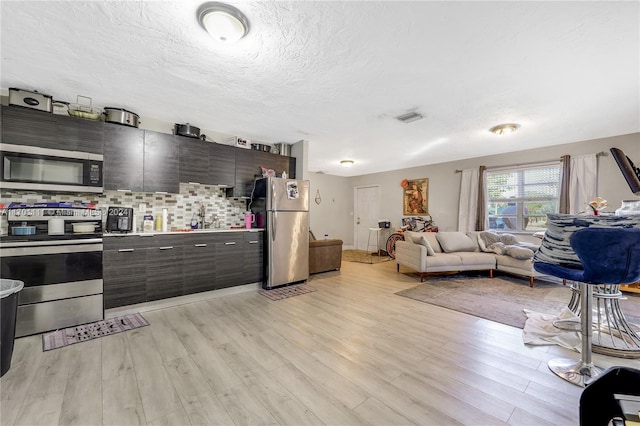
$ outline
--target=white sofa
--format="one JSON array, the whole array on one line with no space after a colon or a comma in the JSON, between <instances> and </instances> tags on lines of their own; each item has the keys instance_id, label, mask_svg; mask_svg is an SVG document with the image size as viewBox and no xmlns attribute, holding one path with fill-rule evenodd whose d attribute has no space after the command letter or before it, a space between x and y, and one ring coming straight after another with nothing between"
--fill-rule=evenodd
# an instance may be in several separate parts
<instances>
[{"instance_id":1,"label":"white sofa","mask_svg":"<svg viewBox=\"0 0 640 426\"><path fill-rule=\"evenodd\" d=\"M471 271L488 270L491 278L494 269L513 274L529 277L529 285L533 288L534 278L542 275L533 269L531 258L519 259L507 255L481 251L478 241L478 232L463 233L459 232L419 233L407 231L405 235L405 241L397 241L395 253L398 273L401 265L419 273L422 283L427 273L436 272ZM516 237L518 241L525 242L539 246L541 240L535 237L522 235Z\"/></svg>"}]
</instances>

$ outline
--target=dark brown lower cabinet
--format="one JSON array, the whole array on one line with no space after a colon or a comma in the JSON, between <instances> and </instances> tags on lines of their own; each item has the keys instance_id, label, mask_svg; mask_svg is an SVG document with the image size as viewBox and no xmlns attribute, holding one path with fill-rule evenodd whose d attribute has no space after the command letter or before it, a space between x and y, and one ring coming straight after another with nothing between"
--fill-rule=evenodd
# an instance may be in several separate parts
<instances>
[{"instance_id":1,"label":"dark brown lower cabinet","mask_svg":"<svg viewBox=\"0 0 640 426\"><path fill-rule=\"evenodd\" d=\"M244 284L242 279L243 275L243 266L244 238L242 232L232 232L230 233L223 233L215 234L215 239L216 255L215 259L216 265L216 289L223 288Z\"/></svg>"},{"instance_id":2,"label":"dark brown lower cabinet","mask_svg":"<svg viewBox=\"0 0 640 426\"><path fill-rule=\"evenodd\" d=\"M187 241L183 248L183 294L189 294L213 290L216 288L216 278L215 245L213 237L201 238L194 238L186 235Z\"/></svg>"},{"instance_id":3,"label":"dark brown lower cabinet","mask_svg":"<svg viewBox=\"0 0 640 426\"><path fill-rule=\"evenodd\" d=\"M104 297L106 309L246 284L262 281L263 271L263 232L236 231L232 232L192 233L181 235L104 237L103 269L104 273Z\"/></svg>"},{"instance_id":4,"label":"dark brown lower cabinet","mask_svg":"<svg viewBox=\"0 0 640 426\"><path fill-rule=\"evenodd\" d=\"M257 282L263 282L263 232L252 232L244 232L244 255L243 276L242 278L243 284L247 284Z\"/></svg>"},{"instance_id":5,"label":"dark brown lower cabinet","mask_svg":"<svg viewBox=\"0 0 640 426\"><path fill-rule=\"evenodd\" d=\"M124 240L121 249L107 250L103 251L103 259L104 305L105 309L146 302L146 250L127 246Z\"/></svg>"},{"instance_id":6,"label":"dark brown lower cabinet","mask_svg":"<svg viewBox=\"0 0 640 426\"><path fill-rule=\"evenodd\" d=\"M183 249L182 242L177 242L177 237L166 239L162 236L148 238L155 240L152 247L146 248L146 291L147 301L151 301L164 299L183 295Z\"/></svg>"}]
</instances>

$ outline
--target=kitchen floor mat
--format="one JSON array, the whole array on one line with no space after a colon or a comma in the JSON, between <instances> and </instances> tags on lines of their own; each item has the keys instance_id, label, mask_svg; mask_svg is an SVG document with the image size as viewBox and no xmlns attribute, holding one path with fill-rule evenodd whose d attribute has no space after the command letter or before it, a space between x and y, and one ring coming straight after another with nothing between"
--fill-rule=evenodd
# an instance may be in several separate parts
<instances>
[{"instance_id":1,"label":"kitchen floor mat","mask_svg":"<svg viewBox=\"0 0 640 426\"><path fill-rule=\"evenodd\" d=\"M43 334L43 351L47 351L70 345L137 328L150 325L139 313L135 313L99 321L82 325L63 329Z\"/></svg>"},{"instance_id":2,"label":"kitchen floor mat","mask_svg":"<svg viewBox=\"0 0 640 426\"><path fill-rule=\"evenodd\" d=\"M260 290L259 293L264 296L270 299L275 301L308 293L317 291L317 289L308 285L304 284L294 285L285 287L268 290Z\"/></svg>"}]
</instances>

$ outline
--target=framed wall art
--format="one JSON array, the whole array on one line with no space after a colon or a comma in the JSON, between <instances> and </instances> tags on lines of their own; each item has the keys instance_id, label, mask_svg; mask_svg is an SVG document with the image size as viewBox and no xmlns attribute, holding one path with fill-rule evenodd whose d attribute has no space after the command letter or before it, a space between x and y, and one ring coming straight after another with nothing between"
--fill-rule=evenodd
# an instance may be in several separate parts
<instances>
[{"instance_id":1,"label":"framed wall art","mask_svg":"<svg viewBox=\"0 0 640 426\"><path fill-rule=\"evenodd\" d=\"M428 178L409 180L407 179L403 180L401 185L403 189L403 215L428 215Z\"/></svg>"}]
</instances>

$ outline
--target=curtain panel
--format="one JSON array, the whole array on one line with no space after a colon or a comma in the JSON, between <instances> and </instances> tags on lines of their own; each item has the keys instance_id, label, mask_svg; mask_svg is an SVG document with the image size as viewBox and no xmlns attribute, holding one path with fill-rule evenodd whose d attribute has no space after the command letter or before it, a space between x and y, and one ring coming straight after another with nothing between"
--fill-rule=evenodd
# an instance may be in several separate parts
<instances>
[{"instance_id":1,"label":"curtain panel","mask_svg":"<svg viewBox=\"0 0 640 426\"><path fill-rule=\"evenodd\" d=\"M586 210L588 203L597 196L597 158L596 154L589 154L587 155L577 156L570 159L570 167L569 200L569 214L577 214Z\"/></svg>"},{"instance_id":2,"label":"curtain panel","mask_svg":"<svg viewBox=\"0 0 640 426\"><path fill-rule=\"evenodd\" d=\"M477 169L464 169L462 172L460 191L458 219L458 231L465 232L474 231L476 226L477 216L477 207L479 186L478 181L479 173Z\"/></svg>"}]
</instances>

